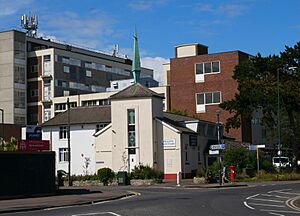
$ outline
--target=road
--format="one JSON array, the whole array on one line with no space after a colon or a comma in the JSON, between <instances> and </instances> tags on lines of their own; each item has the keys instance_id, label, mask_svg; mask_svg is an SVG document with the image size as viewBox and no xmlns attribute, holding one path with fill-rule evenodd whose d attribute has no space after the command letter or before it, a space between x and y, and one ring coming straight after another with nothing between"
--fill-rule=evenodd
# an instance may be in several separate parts
<instances>
[{"instance_id":1,"label":"road","mask_svg":"<svg viewBox=\"0 0 300 216\"><path fill-rule=\"evenodd\" d=\"M216 216L223 216L228 215L232 216L249 215L275 215L277 216L300 215L300 211L292 208L286 204L288 200L300 195L300 185L296 183L282 183L272 184L253 184L247 187L214 189L206 189L168 188L157 187L135 188L121 187L121 191L131 189L139 193L140 195L124 199L90 205L69 207L50 209L39 211L26 212L20 213L2 214L6 216L16 215L21 216L101 216L190 216L197 216L202 215L207 216L211 215Z\"/></svg>"}]
</instances>

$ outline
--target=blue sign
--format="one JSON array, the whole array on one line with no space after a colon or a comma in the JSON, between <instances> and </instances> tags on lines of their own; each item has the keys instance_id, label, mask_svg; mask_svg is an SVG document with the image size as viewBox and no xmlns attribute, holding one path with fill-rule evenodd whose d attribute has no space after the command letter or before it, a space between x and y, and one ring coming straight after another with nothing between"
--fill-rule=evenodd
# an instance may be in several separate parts
<instances>
[{"instance_id":1,"label":"blue sign","mask_svg":"<svg viewBox=\"0 0 300 216\"><path fill-rule=\"evenodd\" d=\"M213 150L224 150L225 148L225 144L217 144L215 145L210 145L210 149Z\"/></svg>"},{"instance_id":2,"label":"blue sign","mask_svg":"<svg viewBox=\"0 0 300 216\"><path fill-rule=\"evenodd\" d=\"M27 125L26 128L26 140L42 140L42 130L40 126L34 125Z\"/></svg>"}]
</instances>

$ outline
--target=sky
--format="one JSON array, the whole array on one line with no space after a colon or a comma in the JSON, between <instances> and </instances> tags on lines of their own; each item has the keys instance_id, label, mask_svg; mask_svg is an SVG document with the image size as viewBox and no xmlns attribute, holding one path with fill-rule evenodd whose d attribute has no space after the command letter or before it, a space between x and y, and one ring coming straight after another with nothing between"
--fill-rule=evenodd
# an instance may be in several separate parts
<instances>
[{"instance_id":1,"label":"sky","mask_svg":"<svg viewBox=\"0 0 300 216\"><path fill-rule=\"evenodd\" d=\"M260 53L265 56L283 51L285 46L294 46L300 39L300 0L294 0L200 0L80 0L0 0L0 31L12 29L20 29L20 18L22 14L36 14L39 18L39 27L38 32L40 36L52 38L56 40L112 53L113 45L118 43L119 49L119 54L132 56L134 30L137 29L142 66L154 69L154 76L158 81L162 81L162 64L167 62L174 57L174 47L181 44L192 43L200 43L208 46L211 53L239 50L254 55Z\"/></svg>"}]
</instances>

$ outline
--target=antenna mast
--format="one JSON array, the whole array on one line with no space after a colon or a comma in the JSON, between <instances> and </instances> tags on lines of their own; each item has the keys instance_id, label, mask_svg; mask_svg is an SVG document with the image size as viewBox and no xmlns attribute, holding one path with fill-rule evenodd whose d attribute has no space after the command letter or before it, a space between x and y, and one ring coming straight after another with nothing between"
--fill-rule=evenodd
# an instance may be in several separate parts
<instances>
[{"instance_id":1,"label":"antenna mast","mask_svg":"<svg viewBox=\"0 0 300 216\"><path fill-rule=\"evenodd\" d=\"M25 13L21 18L21 27L24 29L26 29L26 35L32 37L36 37L37 35L38 23L38 19L37 15L27 16Z\"/></svg>"}]
</instances>

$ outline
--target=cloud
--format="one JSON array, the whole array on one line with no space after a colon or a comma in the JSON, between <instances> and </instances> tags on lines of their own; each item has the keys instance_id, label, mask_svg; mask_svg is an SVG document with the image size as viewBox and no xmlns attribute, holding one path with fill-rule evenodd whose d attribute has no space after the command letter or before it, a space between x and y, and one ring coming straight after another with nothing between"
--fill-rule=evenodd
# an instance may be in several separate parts
<instances>
[{"instance_id":1,"label":"cloud","mask_svg":"<svg viewBox=\"0 0 300 216\"><path fill-rule=\"evenodd\" d=\"M18 11L31 3L31 0L0 0L0 4L1 8L0 13L0 17L3 16L9 16L17 13Z\"/></svg>"},{"instance_id":2,"label":"cloud","mask_svg":"<svg viewBox=\"0 0 300 216\"><path fill-rule=\"evenodd\" d=\"M170 61L168 60L170 59L166 59L161 57L145 57L141 59L141 63L142 67L153 69L154 75L154 79L158 81L160 84L164 83L164 77L163 68L163 64L164 64Z\"/></svg>"},{"instance_id":3,"label":"cloud","mask_svg":"<svg viewBox=\"0 0 300 216\"><path fill-rule=\"evenodd\" d=\"M114 32L113 27L115 21L108 16L104 13L99 11L91 13L91 15L83 16L71 11L65 11L59 15L55 15L50 14L44 17L44 21L46 25L47 32L44 30L44 34L56 35L56 37L62 40L66 40L71 43L84 45L86 47L105 47L106 42L110 40Z\"/></svg>"},{"instance_id":4,"label":"cloud","mask_svg":"<svg viewBox=\"0 0 300 216\"><path fill-rule=\"evenodd\" d=\"M139 1L134 1L128 5L131 8L135 10L143 10L141 11L150 10L154 8L154 7L163 5L167 3L167 0L137 0Z\"/></svg>"},{"instance_id":5,"label":"cloud","mask_svg":"<svg viewBox=\"0 0 300 216\"><path fill-rule=\"evenodd\" d=\"M196 8L200 11L205 12L216 14L218 15L219 14L224 15L230 17L234 17L242 15L246 10L248 10L251 6L250 4L244 5L246 4L240 4L233 3L229 4L223 4L219 5L209 4L198 4Z\"/></svg>"}]
</instances>

